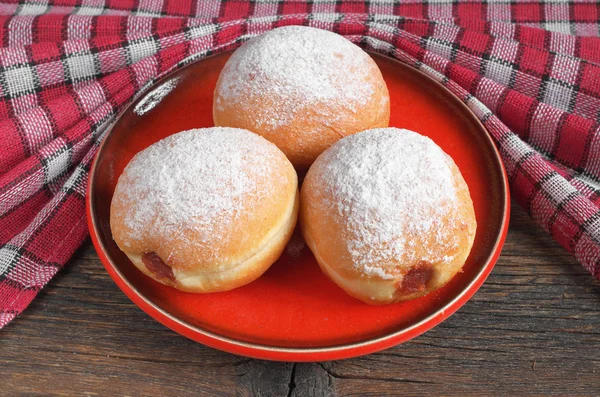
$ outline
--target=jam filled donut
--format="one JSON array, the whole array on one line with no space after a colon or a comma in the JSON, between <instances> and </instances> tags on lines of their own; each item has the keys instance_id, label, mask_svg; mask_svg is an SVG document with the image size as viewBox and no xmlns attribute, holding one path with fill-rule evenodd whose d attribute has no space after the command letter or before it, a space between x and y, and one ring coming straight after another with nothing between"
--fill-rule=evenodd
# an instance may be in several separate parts
<instances>
[{"instance_id":1,"label":"jam filled donut","mask_svg":"<svg viewBox=\"0 0 600 397\"><path fill-rule=\"evenodd\" d=\"M300 219L303 236L324 273L350 295L370 304L381 304L416 298L442 287L460 271L470 252L476 232L475 214L468 187L454 161L430 139L411 131L391 128L366 131L341 139L321 155L310 168L302 185Z\"/></svg>"},{"instance_id":2,"label":"jam filled donut","mask_svg":"<svg viewBox=\"0 0 600 397\"><path fill-rule=\"evenodd\" d=\"M272 30L246 43L231 56L221 73L214 92L213 115L215 125L244 128L252 131L275 143L297 168L308 168L318 155L342 137L368 129L388 126L390 115L389 94L381 73L377 66L367 53L343 37L331 32L303 26L288 26Z\"/></svg>"},{"instance_id":3,"label":"jam filled donut","mask_svg":"<svg viewBox=\"0 0 600 397\"><path fill-rule=\"evenodd\" d=\"M111 204L110 223L113 237L118 246L143 273L161 283L189 292L205 292L226 291L249 283L262 275L281 254L295 227L298 210L298 186L296 173L291 163L277 147L263 138L246 130L230 128L208 128L186 131L170 136L154 144L136 155L126 167L118 181Z\"/></svg>"}]
</instances>

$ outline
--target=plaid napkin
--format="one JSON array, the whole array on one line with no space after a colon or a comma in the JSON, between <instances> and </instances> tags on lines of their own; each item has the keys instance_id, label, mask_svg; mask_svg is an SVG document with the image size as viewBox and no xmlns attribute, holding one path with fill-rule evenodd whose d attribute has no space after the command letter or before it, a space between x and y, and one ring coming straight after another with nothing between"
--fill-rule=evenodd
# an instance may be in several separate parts
<instances>
[{"instance_id":1,"label":"plaid napkin","mask_svg":"<svg viewBox=\"0 0 600 397\"><path fill-rule=\"evenodd\" d=\"M402 5L391 1L268 1L113 0L58 0L0 4L0 259L0 328L17 316L73 254L87 236L84 201L89 165L109 125L132 99L166 73L195 60L236 47L248 39L276 26L300 24L336 31L366 49L386 54L416 67L443 84L466 103L485 124L500 150L510 179L512 195L542 227L596 277L600 279L600 38L600 7L596 2L430 1L413 0Z\"/></svg>"}]
</instances>

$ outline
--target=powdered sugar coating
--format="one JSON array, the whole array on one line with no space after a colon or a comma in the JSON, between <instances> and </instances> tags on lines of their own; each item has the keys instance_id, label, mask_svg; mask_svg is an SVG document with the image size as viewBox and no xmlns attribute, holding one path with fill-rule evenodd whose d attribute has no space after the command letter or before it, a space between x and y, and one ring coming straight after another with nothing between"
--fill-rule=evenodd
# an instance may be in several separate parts
<instances>
[{"instance_id":1,"label":"powdered sugar coating","mask_svg":"<svg viewBox=\"0 0 600 397\"><path fill-rule=\"evenodd\" d=\"M345 108L355 113L371 99L376 90L375 83L372 77L374 63L364 51L340 35L331 32L304 26L287 26L272 30L246 43L233 54L221 73L215 103L217 109L222 110L224 101L238 104L242 102L259 98L271 98L275 105L259 109L253 114L257 126L264 130L274 130L291 122L297 113L316 104L331 103ZM339 117L339 113L322 106L317 112L324 122ZM388 106L387 102L381 106Z\"/></svg>"},{"instance_id":2,"label":"powdered sugar coating","mask_svg":"<svg viewBox=\"0 0 600 397\"><path fill-rule=\"evenodd\" d=\"M277 178L285 178L275 168L284 156L276 147L264 139L246 130L230 128L209 128L185 131L168 137L154 144L136 155L127 166L119 179L113 199L113 208L127 208L128 212L124 216L125 233L131 241L141 241L153 235L160 236L157 240L168 242L186 235L186 231L193 231L194 241L184 241L178 248L184 250L192 246L218 247L225 244L234 222L247 210L248 197L260 198L273 196L276 188L288 182L284 180L274 180L270 183L260 183L256 175ZM218 248L213 259L218 260Z\"/></svg>"},{"instance_id":3,"label":"powdered sugar coating","mask_svg":"<svg viewBox=\"0 0 600 397\"><path fill-rule=\"evenodd\" d=\"M406 263L409 268L420 261L441 264L450 262L459 242L458 236L448 234L442 222L451 214L459 214L456 181L453 173L452 160L430 139L411 131L391 128L362 132L342 139L321 155L311 170L311 179L319 182L312 185L326 207L325 212L331 211L335 219L343 220L342 228L348 251L356 269L369 276L377 276L383 279L393 279L398 276L395 266L399 263ZM461 222L458 216L454 221Z\"/></svg>"}]
</instances>

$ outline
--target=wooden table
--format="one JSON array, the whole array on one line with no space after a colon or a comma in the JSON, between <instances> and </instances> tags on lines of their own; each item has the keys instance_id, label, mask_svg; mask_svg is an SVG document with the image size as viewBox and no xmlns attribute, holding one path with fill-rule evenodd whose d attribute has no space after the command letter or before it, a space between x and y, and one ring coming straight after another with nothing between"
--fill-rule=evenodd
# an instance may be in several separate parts
<instances>
[{"instance_id":1,"label":"wooden table","mask_svg":"<svg viewBox=\"0 0 600 397\"><path fill-rule=\"evenodd\" d=\"M453 316L433 330L405 344L365 357L342 361L302 364L269 362L236 356L211 349L180 336L156 322L131 303L109 278L90 243L86 242L73 259L40 294L27 311L0 332L0 395L34 395L229 396L290 396L387 395L420 396L430 392L440 395L600 395L600 285L568 254L528 219L525 213L514 204L510 230L504 251L492 274L477 294Z\"/></svg>"}]
</instances>

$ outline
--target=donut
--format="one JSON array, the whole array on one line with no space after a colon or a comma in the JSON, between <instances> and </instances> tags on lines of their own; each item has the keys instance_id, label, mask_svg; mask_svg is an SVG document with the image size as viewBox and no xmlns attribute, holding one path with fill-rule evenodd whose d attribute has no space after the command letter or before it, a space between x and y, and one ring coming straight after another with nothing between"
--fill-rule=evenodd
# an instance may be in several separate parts
<instances>
[{"instance_id":1,"label":"donut","mask_svg":"<svg viewBox=\"0 0 600 397\"><path fill-rule=\"evenodd\" d=\"M300 227L306 242L324 273L350 295L370 304L386 304L420 297L442 287L461 270L470 252L476 232L476 222L474 209L467 185L454 161L430 139L412 131L394 128L370 130L346 137L335 143L316 160L305 177L301 190Z\"/></svg>"},{"instance_id":2,"label":"donut","mask_svg":"<svg viewBox=\"0 0 600 397\"><path fill-rule=\"evenodd\" d=\"M111 203L110 224L113 240L142 273L161 283L183 291L201 293L224 291L248 284L260 276L278 259L291 236L297 220L299 201L297 175L291 163L277 147L263 138L247 130L230 128L208 128L184 131L163 139L135 155L119 177Z\"/></svg>"},{"instance_id":3,"label":"donut","mask_svg":"<svg viewBox=\"0 0 600 397\"><path fill-rule=\"evenodd\" d=\"M234 52L221 71L214 93L213 114L215 125L243 128L253 131L277 145L298 169L307 169L317 156L342 137L373 128L387 127L390 119L390 102L387 86L378 67L370 56L360 48L340 35L328 31L302 26L287 26L272 30L247 42Z\"/></svg>"}]
</instances>

